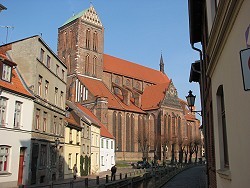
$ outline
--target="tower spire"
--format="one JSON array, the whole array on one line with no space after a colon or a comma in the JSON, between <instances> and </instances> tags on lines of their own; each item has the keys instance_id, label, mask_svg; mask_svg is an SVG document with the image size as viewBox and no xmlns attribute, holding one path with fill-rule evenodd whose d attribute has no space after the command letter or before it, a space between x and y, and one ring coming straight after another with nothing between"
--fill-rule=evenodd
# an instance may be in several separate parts
<instances>
[{"instance_id":1,"label":"tower spire","mask_svg":"<svg viewBox=\"0 0 250 188\"><path fill-rule=\"evenodd\" d=\"M164 74L165 74L164 69L164 64L162 54L161 52L160 63L160 71Z\"/></svg>"}]
</instances>

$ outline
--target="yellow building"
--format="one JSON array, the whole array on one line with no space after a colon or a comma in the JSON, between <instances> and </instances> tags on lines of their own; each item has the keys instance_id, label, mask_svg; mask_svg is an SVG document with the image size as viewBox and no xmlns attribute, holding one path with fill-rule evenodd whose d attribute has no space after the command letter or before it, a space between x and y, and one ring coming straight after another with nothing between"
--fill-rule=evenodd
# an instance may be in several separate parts
<instances>
[{"instance_id":1,"label":"yellow building","mask_svg":"<svg viewBox=\"0 0 250 188\"><path fill-rule=\"evenodd\" d=\"M78 171L77 176L80 176L80 162L81 142L81 133L82 129L80 125L80 118L76 115L77 114L73 111L68 110L66 114L66 120L65 135L64 154L65 161L64 170L64 179L73 178L73 167L75 163L77 166Z\"/></svg>"},{"instance_id":2,"label":"yellow building","mask_svg":"<svg viewBox=\"0 0 250 188\"><path fill-rule=\"evenodd\" d=\"M94 174L99 172L100 170L100 139L100 129L99 125L92 124L91 127L91 174Z\"/></svg>"}]
</instances>

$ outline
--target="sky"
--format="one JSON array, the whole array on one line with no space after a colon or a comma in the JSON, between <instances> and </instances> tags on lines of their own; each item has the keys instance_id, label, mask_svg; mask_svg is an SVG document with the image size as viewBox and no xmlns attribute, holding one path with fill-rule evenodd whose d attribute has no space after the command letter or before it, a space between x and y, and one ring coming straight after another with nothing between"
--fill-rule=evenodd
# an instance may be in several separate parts
<instances>
[{"instance_id":1,"label":"sky","mask_svg":"<svg viewBox=\"0 0 250 188\"><path fill-rule=\"evenodd\" d=\"M193 94L197 96L196 103L196 109L200 110L199 83L189 83L190 65L195 61L199 59L199 54L191 48L189 37L188 0L90 0L14 0L1 0L0 3L8 9L0 12L0 45L32 36L39 34L55 53L57 53L57 48L58 28L73 15L93 5L104 27L104 53L142 65L154 69L159 70L160 57L162 53L165 66L165 72L170 79L172 79L175 86L178 92L179 98L185 100L189 90L193 90Z\"/></svg>"}]
</instances>

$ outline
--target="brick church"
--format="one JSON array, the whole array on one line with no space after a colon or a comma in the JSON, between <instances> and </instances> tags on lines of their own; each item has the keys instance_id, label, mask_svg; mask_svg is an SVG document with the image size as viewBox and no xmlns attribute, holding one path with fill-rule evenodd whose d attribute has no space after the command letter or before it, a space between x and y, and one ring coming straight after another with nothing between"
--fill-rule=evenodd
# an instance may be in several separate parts
<instances>
[{"instance_id":1,"label":"brick church","mask_svg":"<svg viewBox=\"0 0 250 188\"><path fill-rule=\"evenodd\" d=\"M92 4L89 8L75 15L67 20L58 30L58 57L68 66L67 89L67 99L73 102L78 103L90 109L107 128L112 135L116 138L116 145L115 147L117 160L138 160L144 157L149 159L155 157L161 160L164 155L168 160L173 149L177 158L178 148L179 144L188 139L200 136L199 129L199 122L186 106L186 102L178 98L178 93L173 82L164 72L164 62L162 56L160 57L159 70L155 70L147 67L112 56L104 53L104 28L100 19ZM162 151L166 152L165 156Z\"/></svg>"}]
</instances>

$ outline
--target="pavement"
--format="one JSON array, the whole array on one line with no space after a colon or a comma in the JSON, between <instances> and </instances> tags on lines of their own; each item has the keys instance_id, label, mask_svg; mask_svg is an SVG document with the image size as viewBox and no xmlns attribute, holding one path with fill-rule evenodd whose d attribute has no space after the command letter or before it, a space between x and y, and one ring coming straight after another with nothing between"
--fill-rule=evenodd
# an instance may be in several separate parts
<instances>
[{"instance_id":1,"label":"pavement","mask_svg":"<svg viewBox=\"0 0 250 188\"><path fill-rule=\"evenodd\" d=\"M54 181L53 183L53 187L51 184L40 184L36 185L26 186L28 188L47 188L51 187L56 188L68 188L72 187L77 188L82 188L86 187L85 184L85 179L88 178L88 186L91 187L97 185L97 176L99 176L99 185L107 183L106 182L106 175L110 176L109 177L108 181L111 182L111 171L109 170L107 171L101 172L97 174L93 175L83 176L79 177L78 176L76 180L70 179L66 179L58 181ZM129 177L137 175L145 172L145 170L143 169L133 169L132 167L124 168L119 168L118 166L116 174L116 180L119 180L120 178L120 174L122 174L122 179L126 178L125 177L125 175L126 173L128 178Z\"/></svg>"},{"instance_id":2,"label":"pavement","mask_svg":"<svg viewBox=\"0 0 250 188\"><path fill-rule=\"evenodd\" d=\"M198 166L187 169L178 174L165 184L162 188L207 188L207 178L205 168L205 166Z\"/></svg>"}]
</instances>

